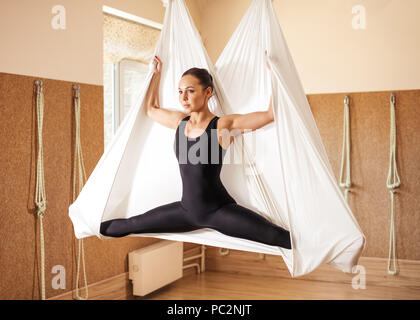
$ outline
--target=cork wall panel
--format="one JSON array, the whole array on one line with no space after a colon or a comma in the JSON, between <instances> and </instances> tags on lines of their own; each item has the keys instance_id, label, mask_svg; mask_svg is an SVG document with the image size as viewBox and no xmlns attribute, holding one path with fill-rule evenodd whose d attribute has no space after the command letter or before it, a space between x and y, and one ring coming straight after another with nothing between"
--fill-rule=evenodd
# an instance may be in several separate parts
<instances>
[{"instance_id":1,"label":"cork wall panel","mask_svg":"<svg viewBox=\"0 0 420 320\"><path fill-rule=\"evenodd\" d=\"M34 83L37 78L0 73L0 138L2 150L0 154L0 168L1 174L0 195L3 208L0 214L0 299L40 299L39 221L36 215L34 200L35 196L37 144L36 88ZM72 185L75 123L73 109L73 83L42 78L44 86L45 105L43 127L44 166L47 207L44 218L46 294L47 298L75 289L78 241L74 238L72 223L68 217L68 208L72 200ZM347 93L350 98L351 178L353 185L349 194L349 203L367 239L367 246L364 256L373 257L388 257L389 239L390 197L386 185L389 166L390 92ZM397 258L419 260L420 231L419 188L420 174L418 158L420 151L419 109L420 105L420 90L396 91L397 153L398 172L402 183L395 195L395 218ZM130 237L105 241L92 237L84 240L88 284L128 271L127 252L159 240L152 238ZM344 94L308 94L308 99L337 181L340 173ZM81 136L86 172L88 177L103 153L103 86L81 84ZM62 265L66 272L66 288L55 290L51 285L53 277L52 267ZM184 243L184 251L189 249L196 244Z\"/></svg>"},{"instance_id":2,"label":"cork wall panel","mask_svg":"<svg viewBox=\"0 0 420 320\"><path fill-rule=\"evenodd\" d=\"M72 223L68 216L68 207L72 202L73 184L74 140L75 124L73 108L73 83L61 81L0 73L0 138L2 151L0 155L0 200L3 205L0 215L0 299L40 299L40 258L39 221L36 214L35 197L38 129L37 125L35 80L43 80L44 101L43 138L44 173L47 207L44 216L46 298L52 297L75 289L77 265L78 240L74 236ZM130 237L108 240L100 240L95 237L91 237L84 240L87 277L88 284L96 282L128 271L128 252L158 241L158 239L142 237ZM81 141L87 177L89 177L104 151L104 133L103 86L79 84L80 88L81 106ZM52 273L52 267L62 265L66 273L65 289L53 289L52 280L57 274ZM80 287L84 286L83 277L80 278ZM189 249L192 244L186 244L184 249Z\"/></svg>"},{"instance_id":3,"label":"cork wall panel","mask_svg":"<svg viewBox=\"0 0 420 320\"><path fill-rule=\"evenodd\" d=\"M418 159L420 152L420 90L407 90L405 91L395 91L307 95L308 99L337 181L339 183L342 152L344 105L344 98L347 94L350 99L350 144L351 178L352 186L348 195L348 202L359 224L367 239L367 247L363 255L369 257L388 258L390 233L391 201L390 191L386 186L390 162L390 96L393 92L396 96L395 118L396 122L396 156L398 175L401 182L394 195L395 238L397 258L401 259L420 260L420 193L420 163Z\"/></svg>"}]
</instances>

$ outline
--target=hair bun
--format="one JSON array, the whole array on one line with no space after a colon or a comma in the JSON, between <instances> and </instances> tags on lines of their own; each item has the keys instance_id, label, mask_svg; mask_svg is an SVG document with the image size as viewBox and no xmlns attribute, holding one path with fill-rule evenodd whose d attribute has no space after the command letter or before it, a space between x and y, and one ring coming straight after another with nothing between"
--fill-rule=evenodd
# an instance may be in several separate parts
<instances>
[{"instance_id":1,"label":"hair bun","mask_svg":"<svg viewBox=\"0 0 420 320\"><path fill-rule=\"evenodd\" d=\"M204 88L211 87L213 91L214 88L213 79L213 78L209 71L205 68L201 68L193 67L184 72L182 76L189 75L195 76L198 80L199 78L199 82Z\"/></svg>"}]
</instances>

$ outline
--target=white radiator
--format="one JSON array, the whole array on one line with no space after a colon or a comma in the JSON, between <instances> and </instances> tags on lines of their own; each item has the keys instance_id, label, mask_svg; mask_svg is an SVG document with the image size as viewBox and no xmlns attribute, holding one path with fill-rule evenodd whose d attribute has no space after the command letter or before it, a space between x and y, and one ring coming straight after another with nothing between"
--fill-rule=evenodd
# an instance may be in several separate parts
<instances>
[{"instance_id":1,"label":"white radiator","mask_svg":"<svg viewBox=\"0 0 420 320\"><path fill-rule=\"evenodd\" d=\"M166 240L162 240L149 246L133 251L129 253L129 279L132 280L133 288L133 295L139 296L143 296L172 282L182 277L183 273L183 242Z\"/></svg>"}]
</instances>

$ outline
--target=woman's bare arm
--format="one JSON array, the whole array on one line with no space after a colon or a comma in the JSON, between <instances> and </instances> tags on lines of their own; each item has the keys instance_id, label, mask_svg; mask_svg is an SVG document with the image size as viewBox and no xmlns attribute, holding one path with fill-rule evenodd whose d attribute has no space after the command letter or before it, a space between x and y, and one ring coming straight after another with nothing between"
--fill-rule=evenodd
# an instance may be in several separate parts
<instances>
[{"instance_id":1,"label":"woman's bare arm","mask_svg":"<svg viewBox=\"0 0 420 320\"><path fill-rule=\"evenodd\" d=\"M247 132L256 130L274 121L274 117L272 103L272 98L271 96L269 106L267 111L263 111L255 112L244 114L232 114L224 116L219 119L218 129L225 129L227 130L222 130L223 134L222 135L226 137L227 136L231 137L230 141L232 141L232 137ZM271 70L271 67L268 61L267 51L265 51L267 69Z\"/></svg>"},{"instance_id":2,"label":"woman's bare arm","mask_svg":"<svg viewBox=\"0 0 420 320\"><path fill-rule=\"evenodd\" d=\"M153 120L167 127L174 129L178 127L180 121L186 116L183 112L179 111L175 111L166 109L160 107L159 100L159 87L161 75L161 61L155 56L155 70L153 75L151 81L150 85L146 94L146 98L145 99L147 115Z\"/></svg>"},{"instance_id":3,"label":"woman's bare arm","mask_svg":"<svg viewBox=\"0 0 420 320\"><path fill-rule=\"evenodd\" d=\"M260 111L243 114L232 114L221 117L219 121L218 129L227 129L230 133L230 135L235 136L247 132L256 130L274 121L274 117L272 109L272 99L270 99L270 104L268 110L264 111Z\"/></svg>"}]
</instances>

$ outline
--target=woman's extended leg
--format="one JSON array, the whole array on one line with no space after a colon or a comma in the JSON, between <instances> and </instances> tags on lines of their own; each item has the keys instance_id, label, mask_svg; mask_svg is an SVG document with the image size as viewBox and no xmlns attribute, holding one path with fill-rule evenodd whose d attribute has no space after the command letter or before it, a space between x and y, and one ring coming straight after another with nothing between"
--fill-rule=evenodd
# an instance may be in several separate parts
<instances>
[{"instance_id":1,"label":"woman's extended leg","mask_svg":"<svg viewBox=\"0 0 420 320\"><path fill-rule=\"evenodd\" d=\"M183 232L191 231L201 228L194 225L189 221L187 216L179 201L160 206L152 209L142 214L125 219L116 219L105 221L101 223L100 232L103 235L113 237L123 237L130 234L136 233Z\"/></svg>"},{"instance_id":2,"label":"woman's extended leg","mask_svg":"<svg viewBox=\"0 0 420 320\"><path fill-rule=\"evenodd\" d=\"M205 214L201 220L210 228L214 229L228 235L249 240L260 242L265 244L279 246L287 249L291 249L290 232L274 224L255 212L244 207L234 203L230 203L213 212Z\"/></svg>"}]
</instances>

